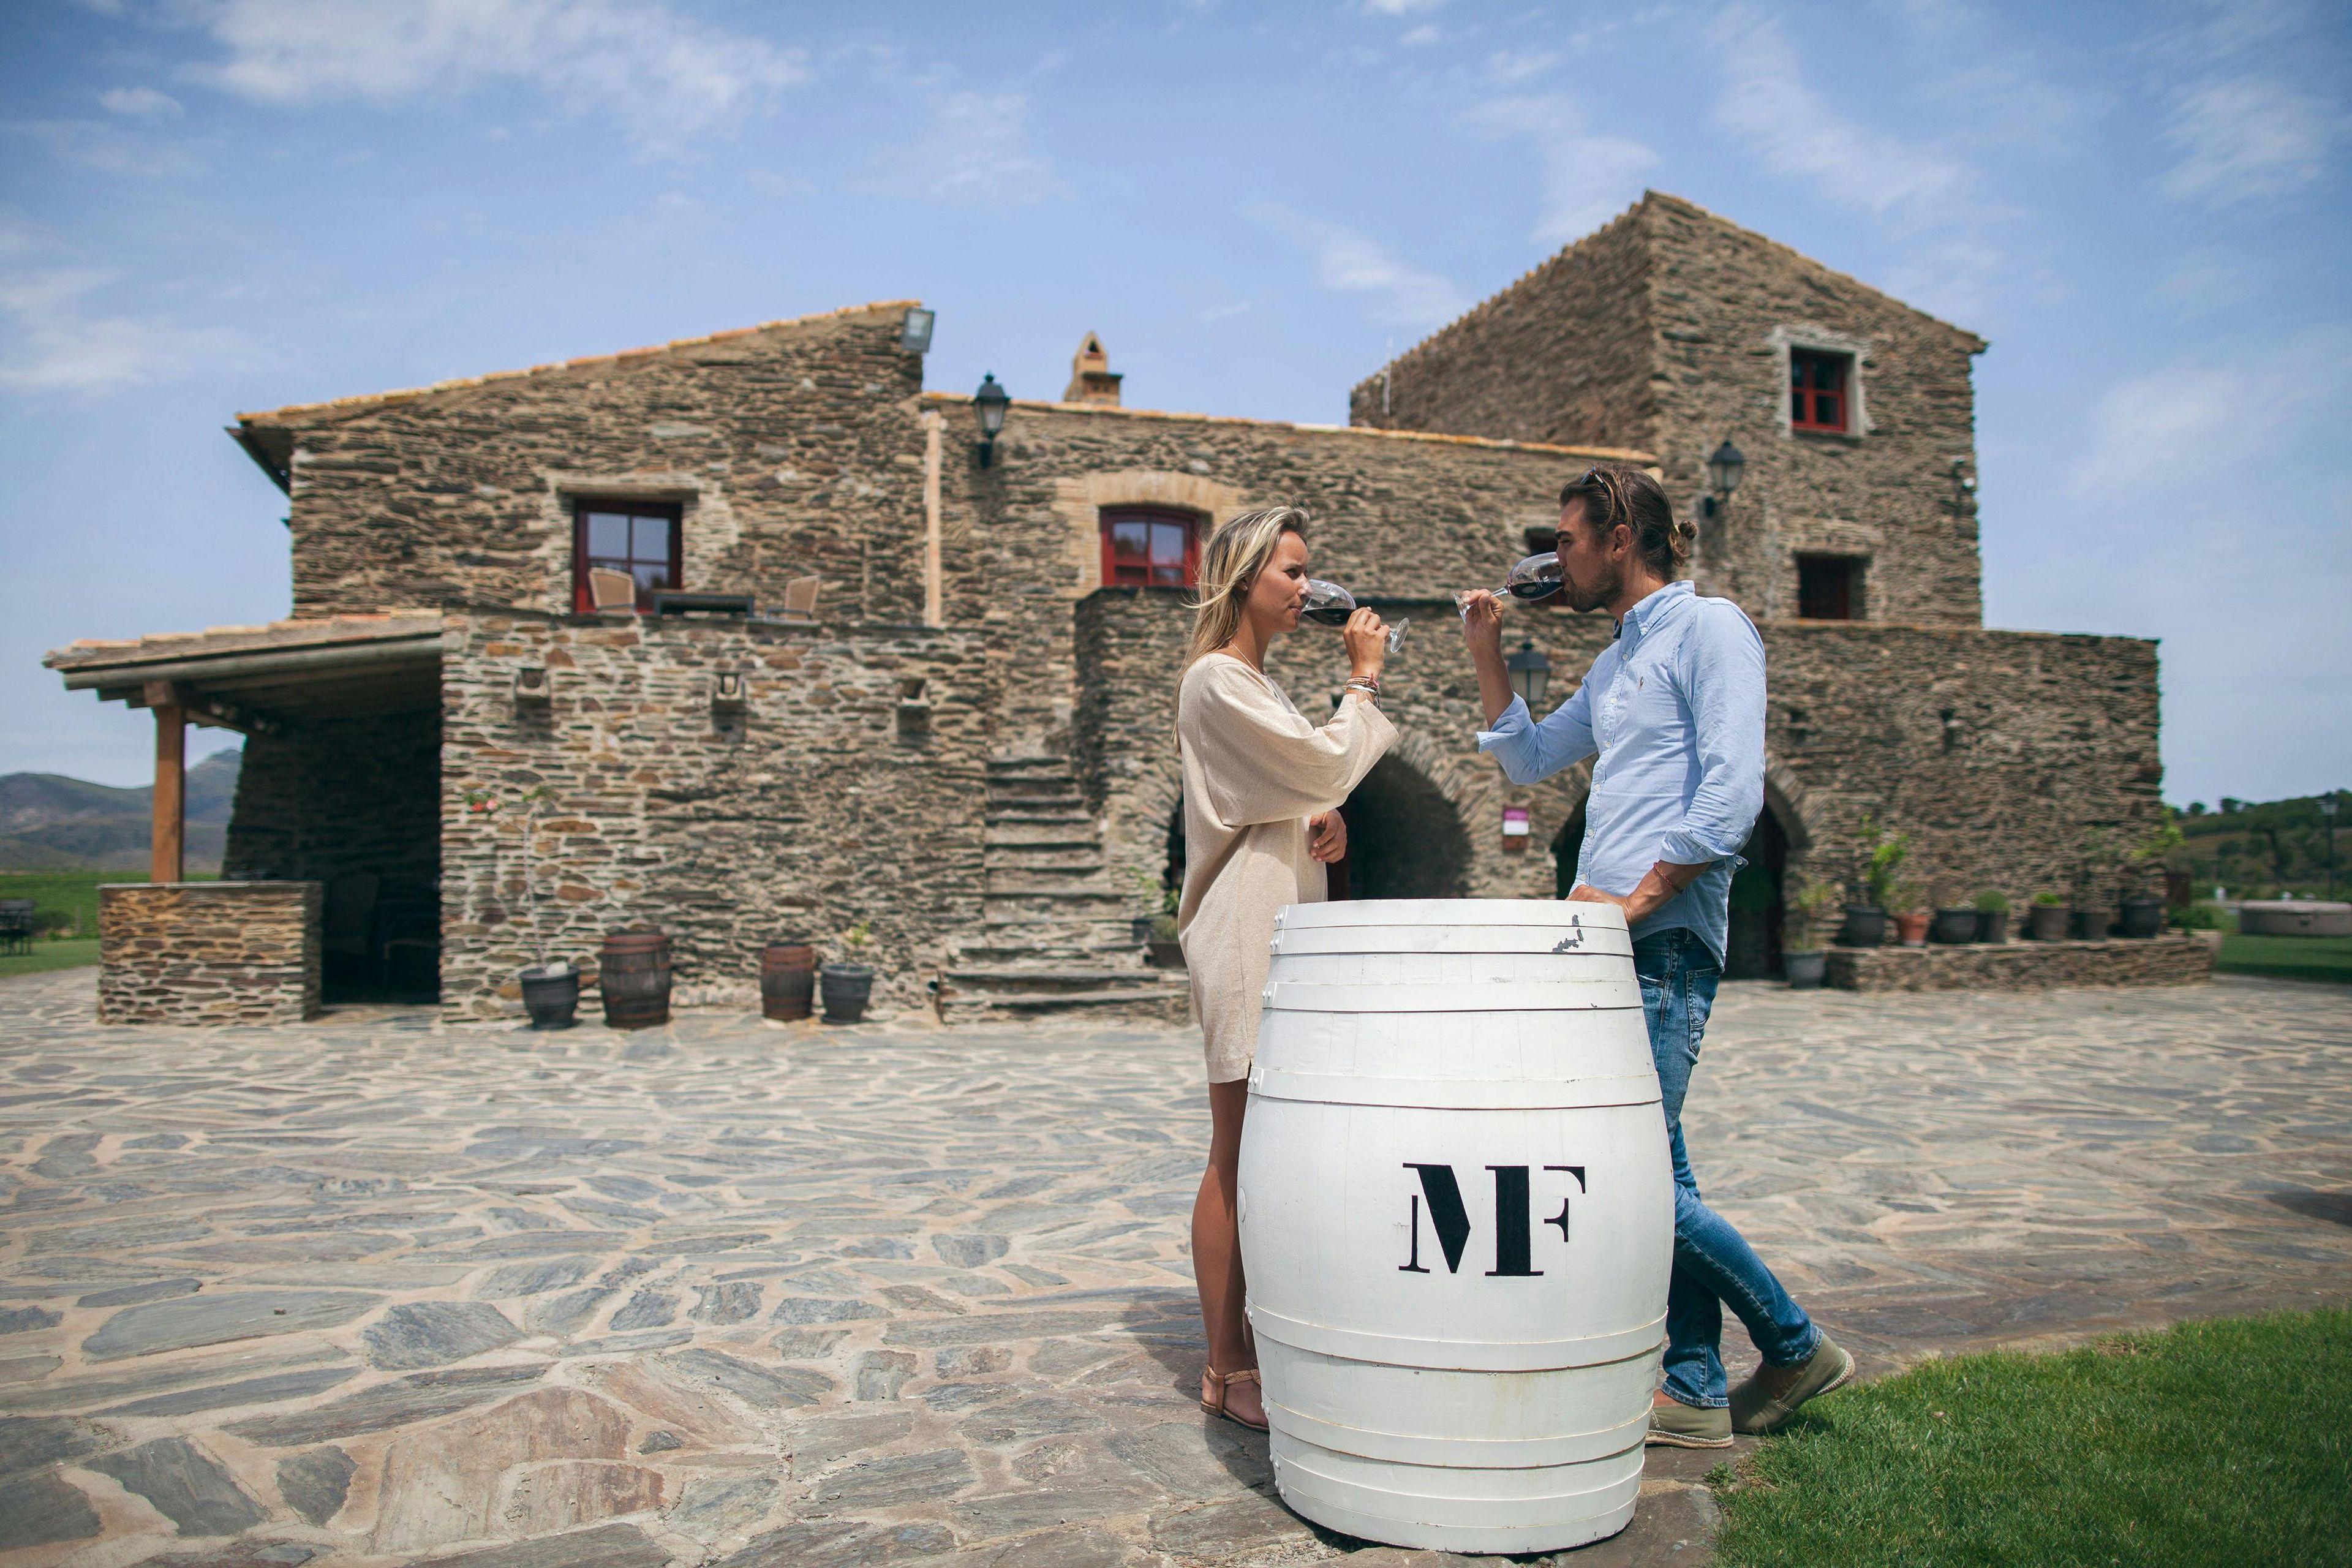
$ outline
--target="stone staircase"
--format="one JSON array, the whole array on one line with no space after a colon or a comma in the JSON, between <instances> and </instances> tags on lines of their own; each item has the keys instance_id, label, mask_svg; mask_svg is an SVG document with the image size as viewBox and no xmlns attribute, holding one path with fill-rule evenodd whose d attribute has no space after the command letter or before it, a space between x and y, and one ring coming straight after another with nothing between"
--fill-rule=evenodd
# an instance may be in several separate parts
<instances>
[{"instance_id":1,"label":"stone staircase","mask_svg":"<svg viewBox=\"0 0 2352 1568\"><path fill-rule=\"evenodd\" d=\"M1150 968L1132 930L1139 895L1112 882L1093 816L1087 808L1067 762L1056 756L995 759L987 763L985 882L982 929L950 942L950 964L939 992L940 1015L950 1023L1063 1013L1141 1020L1181 1021L1187 1016L1188 990L1182 974Z\"/></svg>"}]
</instances>

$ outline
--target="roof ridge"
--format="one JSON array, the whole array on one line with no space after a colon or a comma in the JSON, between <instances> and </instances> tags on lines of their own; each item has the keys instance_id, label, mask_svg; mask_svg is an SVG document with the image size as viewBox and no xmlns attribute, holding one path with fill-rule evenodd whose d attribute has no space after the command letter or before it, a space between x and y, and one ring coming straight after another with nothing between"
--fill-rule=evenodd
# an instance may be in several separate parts
<instances>
[{"instance_id":1,"label":"roof ridge","mask_svg":"<svg viewBox=\"0 0 2352 1568\"><path fill-rule=\"evenodd\" d=\"M804 326L834 319L894 309L919 308L919 300L879 300L667 341L660 343L463 377L450 378L423 385L236 414L239 424L362 408L438 393L481 386L494 382L653 355L786 328Z\"/></svg>"}]
</instances>

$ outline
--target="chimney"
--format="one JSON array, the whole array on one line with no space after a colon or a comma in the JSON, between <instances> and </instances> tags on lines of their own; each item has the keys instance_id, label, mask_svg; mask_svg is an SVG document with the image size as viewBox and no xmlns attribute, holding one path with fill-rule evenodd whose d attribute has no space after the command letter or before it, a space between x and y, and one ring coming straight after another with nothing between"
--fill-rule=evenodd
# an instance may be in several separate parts
<instances>
[{"instance_id":1,"label":"chimney","mask_svg":"<svg viewBox=\"0 0 2352 1568\"><path fill-rule=\"evenodd\" d=\"M1097 333L1088 331L1073 358L1073 376L1063 396L1063 402L1112 407L1120 406L1122 374L1108 370L1107 354Z\"/></svg>"}]
</instances>

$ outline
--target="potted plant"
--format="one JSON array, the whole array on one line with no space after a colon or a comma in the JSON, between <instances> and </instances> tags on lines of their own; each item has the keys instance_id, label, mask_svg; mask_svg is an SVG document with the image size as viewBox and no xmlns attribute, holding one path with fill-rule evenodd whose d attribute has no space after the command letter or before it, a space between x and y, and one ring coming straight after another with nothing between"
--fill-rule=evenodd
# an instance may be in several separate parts
<instances>
[{"instance_id":1,"label":"potted plant","mask_svg":"<svg viewBox=\"0 0 2352 1568\"><path fill-rule=\"evenodd\" d=\"M1909 852L1906 836L1885 834L1874 818L1865 816L1857 840L1864 853L1863 874L1864 896L1862 902L1845 904L1838 945L1875 948L1885 941L1888 903L1896 887L1896 874Z\"/></svg>"},{"instance_id":2,"label":"potted plant","mask_svg":"<svg viewBox=\"0 0 2352 1568\"><path fill-rule=\"evenodd\" d=\"M1827 953L1812 944L1844 895L1842 885L1834 883L1809 883L1800 890L1784 918L1784 968L1790 989L1816 989L1824 983Z\"/></svg>"},{"instance_id":3,"label":"potted plant","mask_svg":"<svg viewBox=\"0 0 2352 1568\"><path fill-rule=\"evenodd\" d=\"M2165 805L2158 824L2126 856L2137 868L2136 879L2140 890L2123 899L2120 910L2121 934L2126 938L2146 939L2156 937L2163 928L2166 906L2164 898L2147 893L2147 883L2151 872L2161 872L2164 858L2181 847L2186 840L2175 819L2172 807Z\"/></svg>"},{"instance_id":4,"label":"potted plant","mask_svg":"<svg viewBox=\"0 0 2352 1568\"><path fill-rule=\"evenodd\" d=\"M2109 900L2116 858L2113 842L2105 828L2094 827L2085 830L2082 839L2082 859L2078 867L2074 899L2069 920L2069 935L2077 940L2103 940L2107 937L2116 914Z\"/></svg>"},{"instance_id":5,"label":"potted plant","mask_svg":"<svg viewBox=\"0 0 2352 1568\"><path fill-rule=\"evenodd\" d=\"M2062 941L2066 935L2069 913L2063 896L2053 890L2042 890L2034 895L2028 910L2026 933L2031 940L2047 942Z\"/></svg>"},{"instance_id":6,"label":"potted plant","mask_svg":"<svg viewBox=\"0 0 2352 1568\"><path fill-rule=\"evenodd\" d=\"M1927 943L1930 916L1922 907L1922 893L1916 884L1901 883L1887 897L1887 906L1902 945L1908 947L1924 947Z\"/></svg>"},{"instance_id":7,"label":"potted plant","mask_svg":"<svg viewBox=\"0 0 2352 1568\"><path fill-rule=\"evenodd\" d=\"M1976 909L1972 906L1948 905L1945 901L1943 889L1940 884L1931 890L1931 902L1934 910L1929 932L1929 941L1939 945L1972 944L1978 938L1979 921Z\"/></svg>"},{"instance_id":8,"label":"potted plant","mask_svg":"<svg viewBox=\"0 0 2352 1568\"><path fill-rule=\"evenodd\" d=\"M823 1004L823 1021L831 1024L856 1023L861 1019L869 1002L875 971L862 961L871 939L870 923L860 920L843 931L841 940L846 961L825 964L820 972L819 987Z\"/></svg>"},{"instance_id":9,"label":"potted plant","mask_svg":"<svg viewBox=\"0 0 2352 1568\"><path fill-rule=\"evenodd\" d=\"M1997 890L1988 890L1978 895L1974 906L1978 925L1976 940L1981 943L2005 943L2008 940L2008 923L2011 906L2006 895Z\"/></svg>"},{"instance_id":10,"label":"potted plant","mask_svg":"<svg viewBox=\"0 0 2352 1568\"><path fill-rule=\"evenodd\" d=\"M579 968L567 958L548 956L545 949L532 865L536 818L541 806L553 796L551 789L543 783L524 792L517 798L528 807L521 830L523 878L529 931L533 947L541 950L538 963L522 968L518 975L522 1002L533 1030L559 1030L571 1027L575 1021L582 979ZM462 799L467 814L488 819L499 810L501 803L492 791L478 788L463 792ZM491 841L494 884L496 879L497 834L493 826Z\"/></svg>"}]
</instances>

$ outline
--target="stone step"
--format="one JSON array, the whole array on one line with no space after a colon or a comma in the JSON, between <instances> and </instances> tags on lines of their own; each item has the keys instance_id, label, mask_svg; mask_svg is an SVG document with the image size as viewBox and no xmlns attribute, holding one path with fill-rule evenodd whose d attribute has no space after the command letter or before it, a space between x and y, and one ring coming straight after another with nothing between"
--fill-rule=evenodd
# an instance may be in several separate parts
<instances>
[{"instance_id":1,"label":"stone step","mask_svg":"<svg viewBox=\"0 0 2352 1568\"><path fill-rule=\"evenodd\" d=\"M950 970L945 977L949 984L963 994L1004 994L1102 991L1122 989L1165 989L1168 972L1145 967L1119 968L1076 965L1012 965L961 967Z\"/></svg>"},{"instance_id":2,"label":"stone step","mask_svg":"<svg viewBox=\"0 0 2352 1568\"><path fill-rule=\"evenodd\" d=\"M1091 832L1075 832L1058 824L1022 824L1008 825L1000 831L989 832L983 842L992 858L999 850L1083 850L1100 853L1100 839Z\"/></svg>"},{"instance_id":3,"label":"stone step","mask_svg":"<svg viewBox=\"0 0 2352 1568\"><path fill-rule=\"evenodd\" d=\"M1059 773L1066 776L1069 773L1071 765L1067 758L1057 755L1037 755L1032 756L994 758L987 761L986 767L989 776L1026 775L1043 773Z\"/></svg>"},{"instance_id":4,"label":"stone step","mask_svg":"<svg viewBox=\"0 0 2352 1568\"><path fill-rule=\"evenodd\" d=\"M1001 808L992 805L984 809L984 822L990 827L1021 825L1052 826L1069 829L1083 828L1090 832L1094 824L1093 816L1082 810L1031 809L1027 806Z\"/></svg>"},{"instance_id":5,"label":"stone step","mask_svg":"<svg viewBox=\"0 0 2352 1568\"><path fill-rule=\"evenodd\" d=\"M1035 1017L1061 1013L1080 1014L1091 1019L1139 1022L1180 1023L1189 1018L1189 989L1178 985L1159 990L1120 989L1106 991L963 994L944 986L939 995L940 1016L948 1023L971 1023Z\"/></svg>"},{"instance_id":6,"label":"stone step","mask_svg":"<svg viewBox=\"0 0 2352 1568\"><path fill-rule=\"evenodd\" d=\"M1146 952L1132 945L1068 942L1013 945L976 944L950 947L950 961L954 965L982 970L1065 967L1124 972L1149 970Z\"/></svg>"},{"instance_id":7,"label":"stone step","mask_svg":"<svg viewBox=\"0 0 2352 1568\"><path fill-rule=\"evenodd\" d=\"M1009 866L992 859L986 868L984 892L989 895L1023 896L1037 891L1066 892L1080 891L1107 893L1131 900L1133 894L1123 893L1098 856L1089 856L1081 863L1055 865L1028 858Z\"/></svg>"},{"instance_id":8,"label":"stone step","mask_svg":"<svg viewBox=\"0 0 2352 1568\"><path fill-rule=\"evenodd\" d=\"M1125 917L1133 901L1132 895L1111 889L1040 888L1032 886L987 889L983 894L983 922L1082 918L1100 921Z\"/></svg>"}]
</instances>

